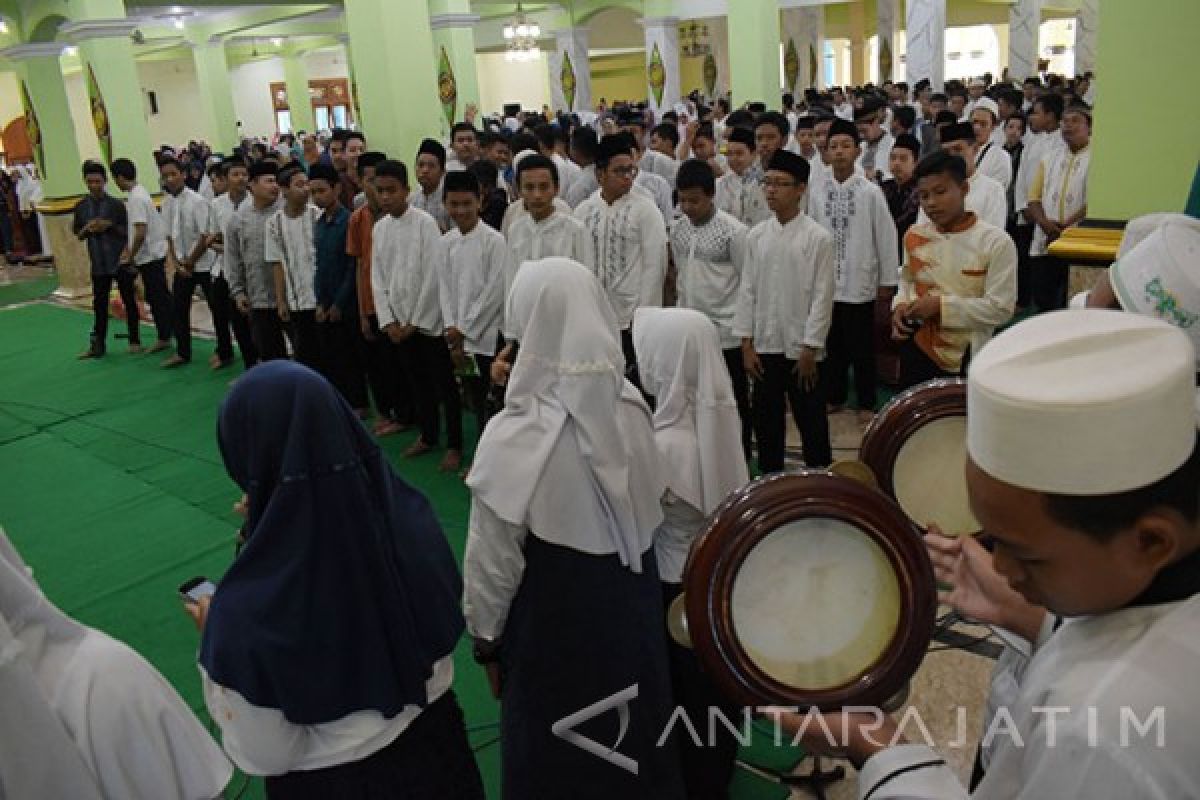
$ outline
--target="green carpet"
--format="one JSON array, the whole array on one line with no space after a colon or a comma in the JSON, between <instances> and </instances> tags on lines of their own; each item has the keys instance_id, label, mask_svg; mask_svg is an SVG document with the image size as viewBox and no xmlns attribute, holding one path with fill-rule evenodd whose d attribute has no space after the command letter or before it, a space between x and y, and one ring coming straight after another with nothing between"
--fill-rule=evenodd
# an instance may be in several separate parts
<instances>
[{"instance_id":1,"label":"green carpet","mask_svg":"<svg viewBox=\"0 0 1200 800\"><path fill-rule=\"evenodd\" d=\"M32 567L47 595L69 614L128 643L156 666L206 722L195 659L198 635L181 610L175 587L196 574L219 579L230 562L238 521L230 509L239 493L223 469L215 442L216 410L235 372L212 372L205 366L212 342L197 341L194 365L169 372L156 367L161 356L128 356L122 342L111 342L108 355L99 361L79 362L74 356L85 347L91 318L84 313L43 304L0 310L0 498L0 522ZM464 708L490 798L499 798L499 748L495 745L498 708L464 641L456 652L455 689ZM405 461L397 456L416 434L384 439L384 447L402 476L425 492L433 503L454 550L461 559L466 532L468 493L460 480L436 473L437 456ZM771 747L767 735L742 755L757 765L787 768L799 758L795 750ZM739 770L732 795L739 800L785 797L785 791ZM251 781L243 796L261 797L260 783ZM244 786L239 776L231 787L230 798ZM473 433L473 416L466 416L468 433Z\"/></svg>"},{"instance_id":2,"label":"green carpet","mask_svg":"<svg viewBox=\"0 0 1200 800\"><path fill-rule=\"evenodd\" d=\"M57 287L57 278L53 275L28 280L21 280L10 283L0 284L0 308L46 297Z\"/></svg>"}]
</instances>

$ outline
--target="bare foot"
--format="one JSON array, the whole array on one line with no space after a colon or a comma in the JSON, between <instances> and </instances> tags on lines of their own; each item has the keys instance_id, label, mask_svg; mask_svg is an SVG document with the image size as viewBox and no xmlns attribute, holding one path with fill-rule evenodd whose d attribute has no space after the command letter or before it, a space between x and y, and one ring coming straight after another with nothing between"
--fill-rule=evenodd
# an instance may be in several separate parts
<instances>
[{"instance_id":1,"label":"bare foot","mask_svg":"<svg viewBox=\"0 0 1200 800\"><path fill-rule=\"evenodd\" d=\"M129 354L141 354L145 352L145 348L139 343L134 343L129 345L128 350Z\"/></svg>"},{"instance_id":2,"label":"bare foot","mask_svg":"<svg viewBox=\"0 0 1200 800\"><path fill-rule=\"evenodd\" d=\"M448 472L455 473L460 470L462 462L462 456L460 451L452 449L448 449L439 466L439 472Z\"/></svg>"},{"instance_id":3,"label":"bare foot","mask_svg":"<svg viewBox=\"0 0 1200 800\"><path fill-rule=\"evenodd\" d=\"M149 354L154 354L167 349L170 345L169 341L163 340L157 340L146 352Z\"/></svg>"},{"instance_id":4,"label":"bare foot","mask_svg":"<svg viewBox=\"0 0 1200 800\"><path fill-rule=\"evenodd\" d=\"M429 452L434 448L419 438L402 453L403 457L408 458L420 456Z\"/></svg>"},{"instance_id":5,"label":"bare foot","mask_svg":"<svg viewBox=\"0 0 1200 800\"><path fill-rule=\"evenodd\" d=\"M163 361L160 366L163 368L175 368L186 364L189 362L176 354Z\"/></svg>"}]
</instances>

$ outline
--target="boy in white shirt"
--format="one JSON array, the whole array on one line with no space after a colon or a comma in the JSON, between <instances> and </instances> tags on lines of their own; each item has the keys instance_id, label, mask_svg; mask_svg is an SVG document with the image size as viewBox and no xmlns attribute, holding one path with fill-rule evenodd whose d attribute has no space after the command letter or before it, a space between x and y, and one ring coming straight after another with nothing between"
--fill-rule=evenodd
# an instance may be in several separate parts
<instances>
[{"instance_id":1,"label":"boy in white shirt","mask_svg":"<svg viewBox=\"0 0 1200 800\"><path fill-rule=\"evenodd\" d=\"M779 150L767 166L766 197L775 217L756 226L748 236L746 259L732 332L740 338L745 368L753 382L753 404L759 468L764 473L783 471L786 433L785 404L790 405L802 439L805 463L811 467L826 467L832 460L824 387L819 370L831 322L836 282L831 234L801 211L809 174L809 163L798 155Z\"/></svg>"},{"instance_id":2,"label":"boy in white shirt","mask_svg":"<svg viewBox=\"0 0 1200 800\"><path fill-rule=\"evenodd\" d=\"M480 221L482 194L480 183L471 171L446 174L444 203L456 227L443 235L437 272L443 327L453 360L461 365L467 359L473 360L477 372L464 380L477 418L480 437L489 417L488 398L491 364L499 348L505 298L506 277L509 273L510 255L503 235Z\"/></svg>"},{"instance_id":3,"label":"boy in white shirt","mask_svg":"<svg viewBox=\"0 0 1200 800\"><path fill-rule=\"evenodd\" d=\"M631 332L634 311L641 306L662 306L667 260L667 235L662 216L652 200L643 193L635 190L634 181L638 171L632 139L628 134L613 134L602 139L595 168L601 189L575 209L575 217L583 223L589 235L590 249L587 265L591 266L611 302L618 321L628 377L637 385L636 359Z\"/></svg>"},{"instance_id":4,"label":"boy in white shirt","mask_svg":"<svg viewBox=\"0 0 1200 800\"><path fill-rule=\"evenodd\" d=\"M746 458L750 458L753 426L749 398L749 388L738 338L731 332L745 258L747 229L739 220L714 206L715 181L711 167L699 159L684 161L678 172L676 186L681 214L671 225L669 239L676 272L678 306L699 311L709 318L716 328L733 389L742 425L742 441Z\"/></svg>"},{"instance_id":5,"label":"boy in white shirt","mask_svg":"<svg viewBox=\"0 0 1200 800\"><path fill-rule=\"evenodd\" d=\"M278 314L289 330L295 359L320 372L320 347L316 319L317 302L315 288L316 259L314 231L319 210L310 204L307 175L298 165L281 170L278 179L285 205L277 211L268 224L265 251L266 260L271 265Z\"/></svg>"},{"instance_id":6,"label":"boy in white shirt","mask_svg":"<svg viewBox=\"0 0 1200 800\"><path fill-rule=\"evenodd\" d=\"M431 452L439 442L440 409L444 407L447 431L447 449L439 470L456 472L461 466L463 444L460 399L451 358L444 335L436 265L441 248L441 234L432 216L408 205L409 187L407 167L399 161L390 160L380 163L375 169L375 189L384 214L373 228L371 272L372 291L380 328L400 349L415 391L421 436L403 453L408 458Z\"/></svg>"},{"instance_id":7,"label":"boy in white shirt","mask_svg":"<svg viewBox=\"0 0 1200 800\"><path fill-rule=\"evenodd\" d=\"M993 179L980 173L976 167L978 149L975 143L975 132L970 122L960 122L946 125L939 130L939 139L945 152L962 158L966 165L968 186L966 198L966 210L973 212L982 220L1003 230L1007 222L1007 198L1004 188ZM918 223L929 224L930 220L923 209L918 216Z\"/></svg>"},{"instance_id":8,"label":"boy in white shirt","mask_svg":"<svg viewBox=\"0 0 1200 800\"><path fill-rule=\"evenodd\" d=\"M121 256L121 263L132 263L140 274L157 332L157 341L145 352L156 353L169 347L173 331L172 302L165 275L165 259L167 246L165 225L147 190L137 182L136 166L130 159L120 158L112 162L112 173L117 186L127 194L126 204L128 232L128 244Z\"/></svg>"},{"instance_id":9,"label":"boy in white shirt","mask_svg":"<svg viewBox=\"0 0 1200 800\"><path fill-rule=\"evenodd\" d=\"M731 215L750 228L771 217L771 212L767 206L762 184L762 171L756 161L756 144L754 132L746 128L734 126L727 130L727 159L730 170L717 179L715 201L718 208Z\"/></svg>"},{"instance_id":10,"label":"boy in white shirt","mask_svg":"<svg viewBox=\"0 0 1200 800\"><path fill-rule=\"evenodd\" d=\"M808 206L810 216L833 235L836 278L836 291L832 325L828 338L825 371L827 398L831 411L839 410L848 402L847 367L854 366L855 396L860 423L868 421L876 405L875 308L878 299L889 303L897 281L898 253L896 230L883 193L879 186L855 168L861 153L858 127L841 119L832 122L827 147L831 169L824 179L809 189Z\"/></svg>"}]
</instances>

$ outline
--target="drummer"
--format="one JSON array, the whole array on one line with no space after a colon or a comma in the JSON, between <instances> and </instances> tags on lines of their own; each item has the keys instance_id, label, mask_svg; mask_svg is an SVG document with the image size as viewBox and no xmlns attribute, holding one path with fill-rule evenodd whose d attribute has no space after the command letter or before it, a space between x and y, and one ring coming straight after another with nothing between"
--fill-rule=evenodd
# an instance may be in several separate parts
<instances>
[{"instance_id":1,"label":"drummer","mask_svg":"<svg viewBox=\"0 0 1200 800\"><path fill-rule=\"evenodd\" d=\"M1200 733L1200 706L1191 677L1200 666L1200 464L1193 400L1194 354L1185 334L1162 321L1107 310L1049 313L1017 325L986 346L971 366L968 391L968 483L972 509L997 544L991 558L969 539L958 554L932 551L938 577L977 620L1013 631L1031 642L1034 653L1010 712L1012 725L1000 732L990 767L973 798L1080 797L1120 800L1200 796L1200 767L1193 750ZM896 721L867 714L830 714L825 719L833 740L849 743L842 753L859 767L860 792L873 798L964 798L968 795L939 755L924 744L905 744ZM804 744L821 752L833 750L819 725L808 724ZM797 731L805 718L782 715L783 727ZM1161 715L1161 737L1145 721Z\"/></svg>"},{"instance_id":2,"label":"drummer","mask_svg":"<svg viewBox=\"0 0 1200 800\"><path fill-rule=\"evenodd\" d=\"M1011 320L1016 300L1016 249L1010 236L966 209L966 198L969 188L966 166L961 158L939 151L921 160L915 172L921 206L929 221L913 225L904 236L904 260L897 294L893 302L892 338L901 342L900 388L907 388L934 378L956 376L962 372L968 352L978 352L998 326Z\"/></svg>"}]
</instances>

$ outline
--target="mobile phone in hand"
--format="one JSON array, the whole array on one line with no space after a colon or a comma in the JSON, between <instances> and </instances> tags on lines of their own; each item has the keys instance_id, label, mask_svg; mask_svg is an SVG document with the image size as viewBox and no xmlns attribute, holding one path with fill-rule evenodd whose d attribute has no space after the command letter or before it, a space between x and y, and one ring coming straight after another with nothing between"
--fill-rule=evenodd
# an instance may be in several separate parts
<instances>
[{"instance_id":1,"label":"mobile phone in hand","mask_svg":"<svg viewBox=\"0 0 1200 800\"><path fill-rule=\"evenodd\" d=\"M212 595L216 590L216 585L202 575L188 580L179 586L178 591L181 598L186 604L198 604L202 597Z\"/></svg>"}]
</instances>

